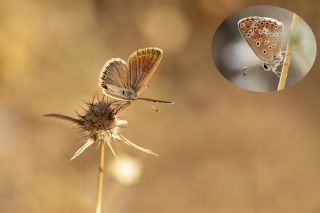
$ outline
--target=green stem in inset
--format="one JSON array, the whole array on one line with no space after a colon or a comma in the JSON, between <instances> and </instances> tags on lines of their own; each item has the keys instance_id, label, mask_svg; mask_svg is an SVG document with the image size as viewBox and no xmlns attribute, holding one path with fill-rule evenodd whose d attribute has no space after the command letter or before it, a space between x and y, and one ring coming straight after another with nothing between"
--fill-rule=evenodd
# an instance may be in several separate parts
<instances>
[{"instance_id":1,"label":"green stem in inset","mask_svg":"<svg viewBox=\"0 0 320 213\"><path fill-rule=\"evenodd\" d=\"M297 28L299 17L298 15L294 14L293 15L291 27L291 35L289 40L288 43L284 60L279 82L277 90L283 90L285 87L288 74L289 67L291 59L292 54L293 40L294 40L293 35L295 35L296 30Z\"/></svg>"}]
</instances>

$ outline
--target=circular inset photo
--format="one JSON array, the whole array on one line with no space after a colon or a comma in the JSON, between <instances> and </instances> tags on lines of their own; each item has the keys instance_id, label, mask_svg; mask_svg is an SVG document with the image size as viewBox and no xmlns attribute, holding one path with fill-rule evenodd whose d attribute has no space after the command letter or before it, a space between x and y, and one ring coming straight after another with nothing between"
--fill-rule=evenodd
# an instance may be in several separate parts
<instances>
[{"instance_id":1,"label":"circular inset photo","mask_svg":"<svg viewBox=\"0 0 320 213\"><path fill-rule=\"evenodd\" d=\"M224 20L215 32L212 43L212 54L215 65L223 76L232 83L242 88L253 91L262 92L278 91L288 87L294 84L303 78L311 69L316 57L316 39L311 29L305 21L295 13L285 9L273 6L256 6L243 9L230 16Z\"/></svg>"}]
</instances>

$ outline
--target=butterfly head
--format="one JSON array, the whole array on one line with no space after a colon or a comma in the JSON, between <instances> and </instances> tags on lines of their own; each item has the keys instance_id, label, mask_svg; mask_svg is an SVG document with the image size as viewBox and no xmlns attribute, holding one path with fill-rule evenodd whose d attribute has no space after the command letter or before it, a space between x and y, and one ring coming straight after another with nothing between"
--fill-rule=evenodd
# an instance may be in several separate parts
<instances>
[{"instance_id":1,"label":"butterfly head","mask_svg":"<svg viewBox=\"0 0 320 213\"><path fill-rule=\"evenodd\" d=\"M131 100L137 99L137 94L131 89L123 89L121 93L122 93L121 95L126 97L127 98Z\"/></svg>"},{"instance_id":2,"label":"butterfly head","mask_svg":"<svg viewBox=\"0 0 320 213\"><path fill-rule=\"evenodd\" d=\"M263 70L267 71L271 71L275 72L278 66L281 64L283 60L283 56L280 54L281 55L276 55L276 53L273 57L273 59L268 63L263 63L263 67L262 65Z\"/></svg>"}]
</instances>

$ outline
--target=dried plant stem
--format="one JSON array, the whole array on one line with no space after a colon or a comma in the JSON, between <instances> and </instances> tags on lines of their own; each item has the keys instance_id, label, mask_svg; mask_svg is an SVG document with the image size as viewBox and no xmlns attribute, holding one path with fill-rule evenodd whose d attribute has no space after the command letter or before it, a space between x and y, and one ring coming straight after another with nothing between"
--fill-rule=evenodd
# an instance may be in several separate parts
<instances>
[{"instance_id":1,"label":"dried plant stem","mask_svg":"<svg viewBox=\"0 0 320 213\"><path fill-rule=\"evenodd\" d=\"M96 213L101 213L102 195L103 189L103 185L104 167L104 161L105 147L105 143L102 141L100 144L100 159L99 168L98 185L97 200L96 209Z\"/></svg>"},{"instance_id":2,"label":"dried plant stem","mask_svg":"<svg viewBox=\"0 0 320 213\"><path fill-rule=\"evenodd\" d=\"M291 60L293 41L292 36L296 30L297 28L299 17L299 16L294 13L293 16L291 27L291 35L289 40L288 43L284 60L280 78L277 91L284 89L285 87L288 74L289 66Z\"/></svg>"}]
</instances>

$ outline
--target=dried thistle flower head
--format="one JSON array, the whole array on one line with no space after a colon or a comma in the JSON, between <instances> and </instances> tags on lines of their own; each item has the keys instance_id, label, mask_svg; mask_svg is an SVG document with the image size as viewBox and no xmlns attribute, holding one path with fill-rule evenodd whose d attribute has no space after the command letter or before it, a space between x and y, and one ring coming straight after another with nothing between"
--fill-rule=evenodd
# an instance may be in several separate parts
<instances>
[{"instance_id":1,"label":"dried thistle flower head","mask_svg":"<svg viewBox=\"0 0 320 213\"><path fill-rule=\"evenodd\" d=\"M110 130L116 127L117 125L117 120L116 116L118 112L122 109L126 107L131 103L129 102L125 102L114 100L106 99L106 101L103 97L102 101L98 100L98 102L87 103L87 108L85 111L83 115L82 115L78 113L80 127L92 134L96 134L96 132L101 131L105 131Z\"/></svg>"},{"instance_id":2,"label":"dried thistle flower head","mask_svg":"<svg viewBox=\"0 0 320 213\"><path fill-rule=\"evenodd\" d=\"M117 117L117 113L129 105L130 105L130 102L110 99L104 97L100 100L98 97L96 102L93 97L92 102L86 103L87 106L82 114L78 113L78 118L74 118L67 116L59 114L48 114L44 116L58 118L70 121L74 123L84 131L88 135L88 139L86 143L77 151L71 159L72 160L78 156L90 146L96 143L106 143L112 152L115 157L116 155L111 144L117 141L121 141L130 146L143 152L154 155L158 155L149 150L141 147L133 143L119 133L119 128L127 124L127 121Z\"/></svg>"}]
</instances>

